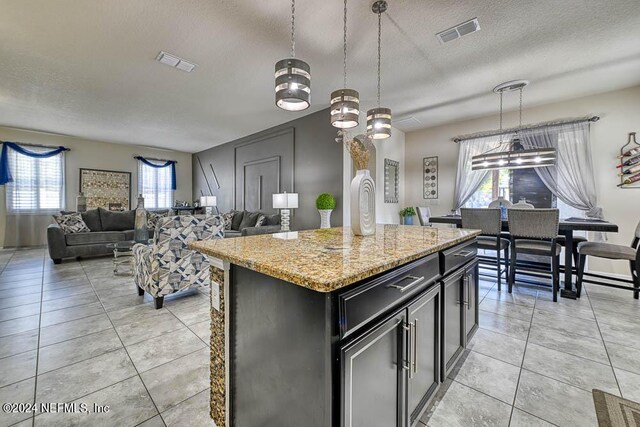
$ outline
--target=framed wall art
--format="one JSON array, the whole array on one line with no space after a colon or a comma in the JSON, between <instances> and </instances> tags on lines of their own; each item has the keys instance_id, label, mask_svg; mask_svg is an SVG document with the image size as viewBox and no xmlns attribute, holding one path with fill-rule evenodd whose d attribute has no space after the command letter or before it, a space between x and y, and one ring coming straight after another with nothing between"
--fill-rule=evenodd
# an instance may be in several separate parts
<instances>
[{"instance_id":1,"label":"framed wall art","mask_svg":"<svg viewBox=\"0 0 640 427\"><path fill-rule=\"evenodd\" d=\"M399 193L399 162L389 159L384 159L384 203L398 203Z\"/></svg>"},{"instance_id":2,"label":"framed wall art","mask_svg":"<svg viewBox=\"0 0 640 427\"><path fill-rule=\"evenodd\" d=\"M423 159L423 199L438 199L438 156L432 157L427 157Z\"/></svg>"},{"instance_id":3,"label":"framed wall art","mask_svg":"<svg viewBox=\"0 0 640 427\"><path fill-rule=\"evenodd\" d=\"M92 169L80 168L79 173L79 186L87 201L87 209L94 209L100 207L113 210L120 209L130 209L131 187L131 172L116 171Z\"/></svg>"}]
</instances>

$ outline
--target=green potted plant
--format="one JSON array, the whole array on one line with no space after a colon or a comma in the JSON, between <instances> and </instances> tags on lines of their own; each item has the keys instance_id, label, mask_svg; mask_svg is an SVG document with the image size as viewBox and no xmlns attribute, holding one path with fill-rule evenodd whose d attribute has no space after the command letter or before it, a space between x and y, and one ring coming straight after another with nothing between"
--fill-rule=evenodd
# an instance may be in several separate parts
<instances>
[{"instance_id":1,"label":"green potted plant","mask_svg":"<svg viewBox=\"0 0 640 427\"><path fill-rule=\"evenodd\" d=\"M336 202L335 198L332 194L326 193L322 193L317 197L316 202L316 206L320 214L321 222L320 228L330 228L330 218L332 210L336 208Z\"/></svg>"},{"instance_id":2,"label":"green potted plant","mask_svg":"<svg viewBox=\"0 0 640 427\"><path fill-rule=\"evenodd\" d=\"M415 208L411 207L404 207L399 213L402 218L402 223L405 225L413 225L413 218L416 214Z\"/></svg>"}]
</instances>

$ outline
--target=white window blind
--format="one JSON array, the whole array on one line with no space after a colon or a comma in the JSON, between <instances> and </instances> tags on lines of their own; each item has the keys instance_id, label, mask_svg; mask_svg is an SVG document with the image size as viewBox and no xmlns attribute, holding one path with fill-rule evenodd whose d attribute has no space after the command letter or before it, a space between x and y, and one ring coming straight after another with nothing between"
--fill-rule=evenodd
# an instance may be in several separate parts
<instances>
[{"instance_id":1,"label":"white window blind","mask_svg":"<svg viewBox=\"0 0 640 427\"><path fill-rule=\"evenodd\" d=\"M12 149L8 149L9 172L13 180L6 184L6 201L8 213L17 214L44 214L64 210L65 187L64 176L64 152L48 158L33 158L19 153ZM33 152L42 152L51 151L50 148L33 147L29 146L25 148Z\"/></svg>"},{"instance_id":2,"label":"white window blind","mask_svg":"<svg viewBox=\"0 0 640 427\"><path fill-rule=\"evenodd\" d=\"M173 205L173 197L171 167L156 168L149 166L138 160L138 189L145 199L145 209L171 208ZM163 164L163 162L157 164Z\"/></svg>"}]
</instances>

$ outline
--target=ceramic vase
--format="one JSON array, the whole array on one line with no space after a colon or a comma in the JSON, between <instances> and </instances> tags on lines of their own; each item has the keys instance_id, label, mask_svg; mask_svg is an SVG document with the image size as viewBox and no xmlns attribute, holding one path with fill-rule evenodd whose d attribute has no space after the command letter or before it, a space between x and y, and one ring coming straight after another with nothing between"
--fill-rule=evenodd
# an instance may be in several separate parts
<instances>
[{"instance_id":1,"label":"ceramic vase","mask_svg":"<svg viewBox=\"0 0 640 427\"><path fill-rule=\"evenodd\" d=\"M319 209L318 211L320 215L321 221L320 227L321 229L326 228L331 228L330 220L331 218L332 209Z\"/></svg>"},{"instance_id":2,"label":"ceramic vase","mask_svg":"<svg viewBox=\"0 0 640 427\"><path fill-rule=\"evenodd\" d=\"M375 216L375 184L370 175L369 170L358 170L354 178L351 183L350 192L351 225L352 231L355 235L362 236L367 236L375 234L376 229Z\"/></svg>"},{"instance_id":3,"label":"ceramic vase","mask_svg":"<svg viewBox=\"0 0 640 427\"><path fill-rule=\"evenodd\" d=\"M135 213L135 222L134 239L137 243L141 243L145 244L149 243L149 237L147 221L147 215L146 211L144 207L144 197L140 194L138 198L138 202L137 207Z\"/></svg>"},{"instance_id":4,"label":"ceramic vase","mask_svg":"<svg viewBox=\"0 0 640 427\"><path fill-rule=\"evenodd\" d=\"M76 211L79 212L86 212L87 208L87 201L86 196L84 196L83 192L81 192L77 195L76 200Z\"/></svg>"}]
</instances>

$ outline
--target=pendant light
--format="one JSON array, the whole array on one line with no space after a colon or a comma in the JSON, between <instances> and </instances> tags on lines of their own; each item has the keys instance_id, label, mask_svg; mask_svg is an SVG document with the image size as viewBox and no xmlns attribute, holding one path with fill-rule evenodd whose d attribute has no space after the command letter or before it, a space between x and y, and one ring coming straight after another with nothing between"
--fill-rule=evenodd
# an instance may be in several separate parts
<instances>
[{"instance_id":1,"label":"pendant light","mask_svg":"<svg viewBox=\"0 0 640 427\"><path fill-rule=\"evenodd\" d=\"M301 111L307 109L310 105L310 84L311 82L310 67L305 61L295 58L295 0L291 0L291 53L290 58L278 61L275 65L275 97L276 105L280 108L289 111Z\"/></svg>"},{"instance_id":2,"label":"pendant light","mask_svg":"<svg viewBox=\"0 0 640 427\"><path fill-rule=\"evenodd\" d=\"M336 90L331 93L331 104L330 113L332 126L341 129L348 129L358 126L359 120L359 93L355 90L347 88L347 0L344 0L343 35L343 89Z\"/></svg>"},{"instance_id":3,"label":"pendant light","mask_svg":"<svg viewBox=\"0 0 640 427\"><path fill-rule=\"evenodd\" d=\"M529 82L525 80L518 80L500 84L494 88L494 92L500 94L500 139L499 146L482 154L472 157L472 170L483 171L501 169L517 169L555 166L557 161L557 152L555 148L543 148L523 149L519 135L522 128L522 92ZM502 129L503 119L503 96L505 92L510 92L518 90L520 95L519 112L519 127L513 139L509 141L510 149L507 151L499 151L503 143L502 141L503 135Z\"/></svg>"},{"instance_id":4,"label":"pendant light","mask_svg":"<svg viewBox=\"0 0 640 427\"><path fill-rule=\"evenodd\" d=\"M387 10L387 2L383 0L378 0L372 4L372 10L378 17L378 34L377 67L377 107L367 111L367 134L374 139L385 139L391 137L391 110L388 108L380 107L381 56L381 14Z\"/></svg>"}]
</instances>

